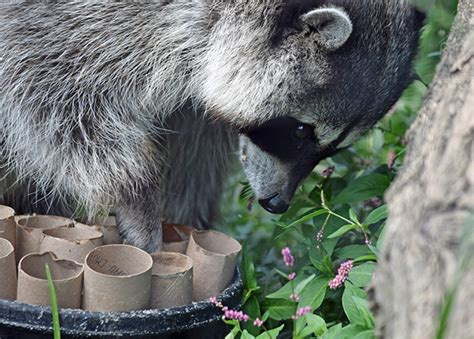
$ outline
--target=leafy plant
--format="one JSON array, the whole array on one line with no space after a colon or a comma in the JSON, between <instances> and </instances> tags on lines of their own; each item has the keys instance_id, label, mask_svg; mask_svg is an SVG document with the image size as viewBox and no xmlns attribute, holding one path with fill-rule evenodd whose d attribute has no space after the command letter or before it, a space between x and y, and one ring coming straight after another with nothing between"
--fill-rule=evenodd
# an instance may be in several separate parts
<instances>
[{"instance_id":1,"label":"leafy plant","mask_svg":"<svg viewBox=\"0 0 474 339\"><path fill-rule=\"evenodd\" d=\"M338 339L351 338L362 339L375 338L375 321L370 309L366 290L371 283L376 270L380 250L383 243L385 222L389 211L383 200L384 193L396 176L403 162L406 148L406 133L420 108L441 56L457 4L455 0L440 0L431 5L426 24L420 42L420 51L415 67L418 78L406 90L391 114L387 115L373 130L350 148L319 164L295 195L290 209L277 220L247 199L252 194L247 184L243 183L240 175L234 178L226 194L223 216L222 229L231 233L245 243L241 265L245 284L241 321L224 316L229 326L229 338L303 338ZM295 263L283 270L281 249L290 248ZM298 317L298 310L309 308L309 312Z\"/></svg>"}]
</instances>

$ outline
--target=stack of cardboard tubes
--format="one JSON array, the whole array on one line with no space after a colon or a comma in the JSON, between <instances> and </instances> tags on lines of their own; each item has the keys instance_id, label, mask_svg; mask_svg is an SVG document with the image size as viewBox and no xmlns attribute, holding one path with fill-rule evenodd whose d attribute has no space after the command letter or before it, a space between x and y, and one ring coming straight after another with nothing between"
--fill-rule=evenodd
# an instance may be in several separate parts
<instances>
[{"instance_id":1,"label":"stack of cardboard tubes","mask_svg":"<svg viewBox=\"0 0 474 339\"><path fill-rule=\"evenodd\" d=\"M225 289L232 279L241 245L234 239L220 232L197 230L190 226L173 224L163 224L163 252L149 254L138 248L123 243L117 230L114 217L100 217L88 224L57 216L36 215L16 216L14 210L6 206L0 206L0 294L0 299L12 300L37 305L51 306L45 267L47 263L51 271L57 296L58 307L96 311L126 311L176 307L207 299L217 295Z\"/></svg>"}]
</instances>

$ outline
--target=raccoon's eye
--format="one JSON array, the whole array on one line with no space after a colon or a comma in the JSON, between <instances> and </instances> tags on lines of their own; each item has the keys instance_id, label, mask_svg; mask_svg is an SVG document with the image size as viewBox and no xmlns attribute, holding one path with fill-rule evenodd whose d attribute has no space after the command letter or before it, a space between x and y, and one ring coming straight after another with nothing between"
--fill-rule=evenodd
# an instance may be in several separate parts
<instances>
[{"instance_id":1,"label":"raccoon's eye","mask_svg":"<svg viewBox=\"0 0 474 339\"><path fill-rule=\"evenodd\" d=\"M311 127L308 125L298 125L295 131L294 132L294 136L299 139L303 140L304 139L308 139L313 137L314 133L312 127Z\"/></svg>"}]
</instances>

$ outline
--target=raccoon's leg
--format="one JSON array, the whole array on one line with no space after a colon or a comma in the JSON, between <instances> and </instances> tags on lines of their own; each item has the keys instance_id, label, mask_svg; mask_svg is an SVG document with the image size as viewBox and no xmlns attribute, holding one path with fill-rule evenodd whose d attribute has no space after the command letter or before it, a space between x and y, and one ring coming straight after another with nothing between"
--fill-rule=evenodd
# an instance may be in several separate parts
<instances>
[{"instance_id":1,"label":"raccoon's leg","mask_svg":"<svg viewBox=\"0 0 474 339\"><path fill-rule=\"evenodd\" d=\"M165 222L188 224L200 228L209 228L218 214L218 209L224 183L236 144L236 134L231 131L229 127L219 122L210 121L203 117L203 112L197 112L189 108L168 122L168 128L175 132L168 135L166 140L168 152L167 166L164 170L164 177L162 197L163 215Z\"/></svg>"},{"instance_id":2,"label":"raccoon's leg","mask_svg":"<svg viewBox=\"0 0 474 339\"><path fill-rule=\"evenodd\" d=\"M151 253L161 250L162 239L160 209L160 194L157 186L142 187L139 191L129 195L125 194L121 202L115 206L118 230L125 242L126 243L143 249Z\"/></svg>"}]
</instances>

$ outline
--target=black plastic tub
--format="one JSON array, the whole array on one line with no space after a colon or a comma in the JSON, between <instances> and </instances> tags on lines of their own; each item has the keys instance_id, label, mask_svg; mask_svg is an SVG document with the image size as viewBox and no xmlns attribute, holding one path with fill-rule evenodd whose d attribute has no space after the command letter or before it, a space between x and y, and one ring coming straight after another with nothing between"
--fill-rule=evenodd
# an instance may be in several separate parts
<instances>
[{"instance_id":1,"label":"black plastic tub","mask_svg":"<svg viewBox=\"0 0 474 339\"><path fill-rule=\"evenodd\" d=\"M76 338L87 337L105 338L112 337L179 338L224 338L226 330L221 320L222 312L207 300L180 307L157 310L146 310L127 312L93 312L80 310L64 309L59 310L62 337L72 337ZM42 338L41 334L48 338L52 338L53 329L51 311L49 307L37 306L16 302L0 300L0 338ZM217 298L230 308L239 308L242 297L243 284L238 268L231 283Z\"/></svg>"}]
</instances>

